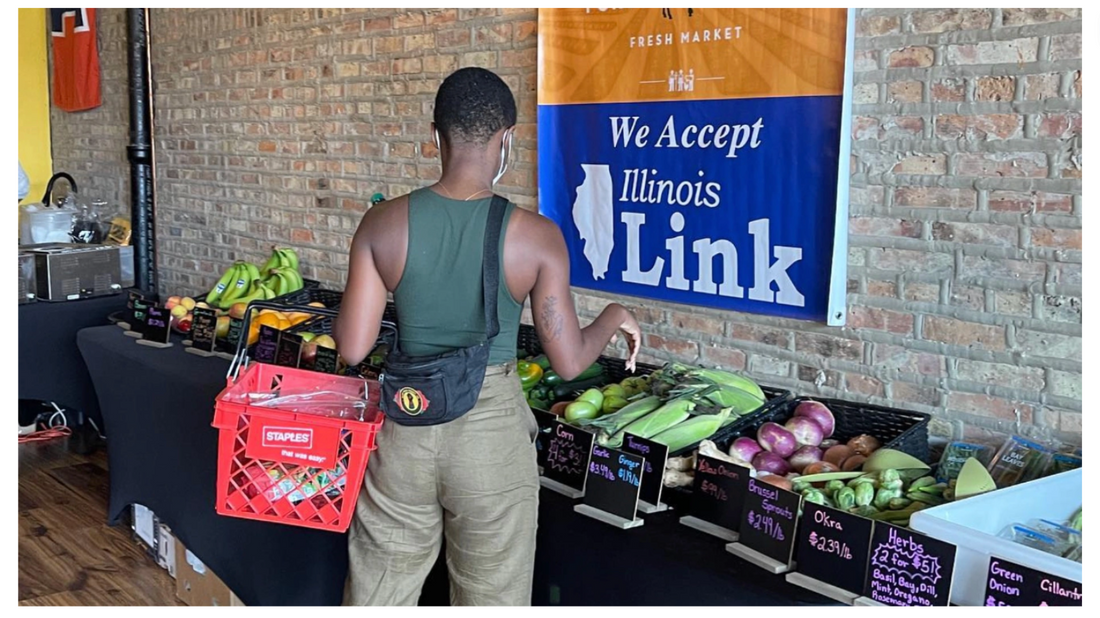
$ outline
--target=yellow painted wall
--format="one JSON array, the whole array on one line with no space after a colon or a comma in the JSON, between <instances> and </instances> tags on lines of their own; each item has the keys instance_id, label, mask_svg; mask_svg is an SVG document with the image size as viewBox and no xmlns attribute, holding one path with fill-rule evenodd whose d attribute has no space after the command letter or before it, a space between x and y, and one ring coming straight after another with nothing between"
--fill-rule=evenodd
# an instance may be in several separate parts
<instances>
[{"instance_id":1,"label":"yellow painted wall","mask_svg":"<svg viewBox=\"0 0 1100 618\"><path fill-rule=\"evenodd\" d=\"M25 201L32 202L41 198L52 171L50 135L50 96L48 76L46 8L19 8L19 60L18 83L19 119L18 154L19 160L31 182L31 189Z\"/></svg>"}]
</instances>

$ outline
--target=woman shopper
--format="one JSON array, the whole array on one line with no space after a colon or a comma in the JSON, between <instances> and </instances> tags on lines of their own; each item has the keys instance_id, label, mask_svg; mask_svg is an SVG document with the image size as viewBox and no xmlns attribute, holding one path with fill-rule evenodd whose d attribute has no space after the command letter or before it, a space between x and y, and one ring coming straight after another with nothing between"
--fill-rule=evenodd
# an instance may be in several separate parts
<instances>
[{"instance_id":1,"label":"woman shopper","mask_svg":"<svg viewBox=\"0 0 1100 618\"><path fill-rule=\"evenodd\" d=\"M338 350L348 363L359 363L375 345L388 292L393 294L398 315L399 347L388 356L381 400L387 417L368 469L349 537L349 577L344 603L351 605L414 605L445 540L452 605L530 605L539 489L534 443L537 428L515 371L517 333L524 302L530 299L537 332L554 371L569 380L594 362L620 330L629 342L628 368L633 370L640 343L639 325L627 309L612 303L587 327L581 328L571 300L568 252L561 232L552 221L494 197L493 187L507 169L517 115L513 94L498 76L484 69L466 67L447 77L436 94L432 133L442 161L442 176L437 183L375 206L364 216L352 242L347 286L334 331Z\"/></svg>"}]
</instances>

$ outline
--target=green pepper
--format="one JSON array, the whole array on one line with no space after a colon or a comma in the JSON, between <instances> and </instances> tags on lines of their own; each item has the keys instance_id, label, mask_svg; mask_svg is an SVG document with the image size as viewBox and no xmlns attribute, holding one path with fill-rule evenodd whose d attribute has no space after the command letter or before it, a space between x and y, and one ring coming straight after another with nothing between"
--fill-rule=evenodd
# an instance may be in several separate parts
<instances>
[{"instance_id":1,"label":"green pepper","mask_svg":"<svg viewBox=\"0 0 1100 618\"><path fill-rule=\"evenodd\" d=\"M541 367L537 364L525 361L520 361L517 365L517 372L521 380L521 383L524 391L529 391L542 380L543 375Z\"/></svg>"}]
</instances>

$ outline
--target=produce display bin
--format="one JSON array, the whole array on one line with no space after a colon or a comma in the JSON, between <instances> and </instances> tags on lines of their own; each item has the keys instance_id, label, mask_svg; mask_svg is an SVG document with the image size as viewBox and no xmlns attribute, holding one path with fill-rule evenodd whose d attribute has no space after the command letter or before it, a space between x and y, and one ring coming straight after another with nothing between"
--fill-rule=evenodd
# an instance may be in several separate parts
<instances>
[{"instance_id":1,"label":"produce display bin","mask_svg":"<svg viewBox=\"0 0 1100 618\"><path fill-rule=\"evenodd\" d=\"M745 416L716 434L711 440L724 450L728 448L736 438L743 436L754 437L760 426L769 421L783 424L793 416L795 408L804 401L817 401L829 408L835 418L836 424L832 438L843 442L864 433L880 440L885 448L899 450L915 457L923 462L929 462L928 426L930 415L923 413L832 399L797 397L779 401L774 405L767 405L758 412Z\"/></svg>"},{"instance_id":2,"label":"produce display bin","mask_svg":"<svg viewBox=\"0 0 1100 618\"><path fill-rule=\"evenodd\" d=\"M297 334L308 332L318 335L332 335L332 330L334 318L330 316L319 316L290 327L286 332ZM353 367L348 367L346 375L359 376L377 379L381 374L382 366L369 363L368 359ZM392 347L395 343L397 335L396 328L391 329L384 326L380 333L377 344L386 344ZM396 323L397 316L394 303L388 303L383 315L383 325ZM311 308L298 305L289 305L282 310L296 312L308 312Z\"/></svg>"},{"instance_id":3,"label":"produce display bin","mask_svg":"<svg viewBox=\"0 0 1100 618\"><path fill-rule=\"evenodd\" d=\"M998 537L1002 530L1013 524L1041 518L1060 523L1069 520L1082 505L1082 470L1078 469L916 512L910 519L910 528L956 546L957 550L951 597L951 603L967 606L983 606L990 557L994 556L1056 576L1082 583L1082 564Z\"/></svg>"},{"instance_id":4,"label":"produce display bin","mask_svg":"<svg viewBox=\"0 0 1100 618\"><path fill-rule=\"evenodd\" d=\"M219 430L216 512L221 515L344 533L349 527L371 452L375 449L375 437L385 418L378 405L380 390L377 381L258 363L247 364L247 347L241 342L228 371L226 388L216 397L213 426ZM349 395L367 402L364 419L336 418L254 405L247 395L309 392L327 391ZM270 309L282 306L268 301L252 302L244 324L247 332L252 309ZM331 318L337 314L331 309L293 307Z\"/></svg>"}]
</instances>

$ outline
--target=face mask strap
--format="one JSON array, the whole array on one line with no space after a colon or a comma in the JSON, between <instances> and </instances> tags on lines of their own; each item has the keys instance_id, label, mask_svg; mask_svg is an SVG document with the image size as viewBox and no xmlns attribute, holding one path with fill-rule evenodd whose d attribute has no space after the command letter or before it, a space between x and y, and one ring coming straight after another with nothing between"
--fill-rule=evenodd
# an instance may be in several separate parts
<instances>
[{"instance_id":1,"label":"face mask strap","mask_svg":"<svg viewBox=\"0 0 1100 618\"><path fill-rule=\"evenodd\" d=\"M506 155L510 153L512 146L512 140L513 132L510 131L504 139L502 139L501 152L501 163L498 173L493 179L492 184L495 185L503 176L508 168L508 160ZM507 153L506 152L506 142L507 144Z\"/></svg>"}]
</instances>

